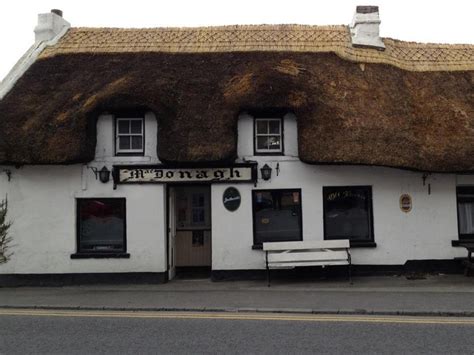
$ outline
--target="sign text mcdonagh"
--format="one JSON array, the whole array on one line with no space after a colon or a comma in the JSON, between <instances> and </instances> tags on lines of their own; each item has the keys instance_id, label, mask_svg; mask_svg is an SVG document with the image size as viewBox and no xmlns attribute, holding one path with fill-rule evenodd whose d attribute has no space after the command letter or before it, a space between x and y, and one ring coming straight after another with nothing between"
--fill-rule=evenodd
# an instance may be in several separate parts
<instances>
[{"instance_id":1,"label":"sign text mcdonagh","mask_svg":"<svg viewBox=\"0 0 474 355\"><path fill-rule=\"evenodd\" d=\"M241 181L252 181L252 167L248 166L244 167L205 168L164 168L122 167L118 167L118 183L168 183L191 182L207 182L232 181L236 182Z\"/></svg>"}]
</instances>

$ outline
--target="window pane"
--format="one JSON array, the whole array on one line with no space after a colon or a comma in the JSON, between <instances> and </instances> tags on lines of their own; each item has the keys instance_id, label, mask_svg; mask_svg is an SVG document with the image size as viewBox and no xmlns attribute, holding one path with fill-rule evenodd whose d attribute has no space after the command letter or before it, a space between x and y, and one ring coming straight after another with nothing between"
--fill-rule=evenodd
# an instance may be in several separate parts
<instances>
[{"instance_id":1,"label":"window pane","mask_svg":"<svg viewBox=\"0 0 474 355\"><path fill-rule=\"evenodd\" d=\"M203 224L205 221L205 210L200 208L193 208L192 211L192 223L195 224Z\"/></svg>"},{"instance_id":2,"label":"window pane","mask_svg":"<svg viewBox=\"0 0 474 355\"><path fill-rule=\"evenodd\" d=\"M258 136L257 139L257 148L258 150L262 149L264 150L268 149L268 143L269 137L265 136Z\"/></svg>"},{"instance_id":3,"label":"window pane","mask_svg":"<svg viewBox=\"0 0 474 355\"><path fill-rule=\"evenodd\" d=\"M253 191L254 207L255 243L260 244L264 242L301 240L301 205L300 190L266 190L264 191Z\"/></svg>"},{"instance_id":4,"label":"window pane","mask_svg":"<svg viewBox=\"0 0 474 355\"><path fill-rule=\"evenodd\" d=\"M280 134L280 121L278 120L271 120L273 121L269 121L269 133L272 134Z\"/></svg>"},{"instance_id":5,"label":"window pane","mask_svg":"<svg viewBox=\"0 0 474 355\"><path fill-rule=\"evenodd\" d=\"M205 201L205 199L204 194L200 193L196 193L192 195L192 207L204 207Z\"/></svg>"},{"instance_id":6,"label":"window pane","mask_svg":"<svg viewBox=\"0 0 474 355\"><path fill-rule=\"evenodd\" d=\"M132 141L132 149L138 149L142 150L143 148L142 140L142 136L133 136L131 137Z\"/></svg>"},{"instance_id":7,"label":"window pane","mask_svg":"<svg viewBox=\"0 0 474 355\"><path fill-rule=\"evenodd\" d=\"M269 143L268 149L275 150L280 150L280 136L269 136L268 139L268 145Z\"/></svg>"},{"instance_id":8,"label":"window pane","mask_svg":"<svg viewBox=\"0 0 474 355\"><path fill-rule=\"evenodd\" d=\"M459 233L461 237L467 238L471 238L474 233L474 187L470 186L463 186L457 188L458 211Z\"/></svg>"},{"instance_id":9,"label":"window pane","mask_svg":"<svg viewBox=\"0 0 474 355\"><path fill-rule=\"evenodd\" d=\"M125 219L125 199L85 199L83 200L78 200L79 226L79 252L91 252L124 251Z\"/></svg>"},{"instance_id":10,"label":"window pane","mask_svg":"<svg viewBox=\"0 0 474 355\"><path fill-rule=\"evenodd\" d=\"M193 230L192 233L192 246L195 247L200 247L204 246L204 231L200 230Z\"/></svg>"},{"instance_id":11,"label":"window pane","mask_svg":"<svg viewBox=\"0 0 474 355\"><path fill-rule=\"evenodd\" d=\"M118 120L118 133L123 134L131 133L129 131L129 125L130 121L128 120Z\"/></svg>"},{"instance_id":12,"label":"window pane","mask_svg":"<svg viewBox=\"0 0 474 355\"><path fill-rule=\"evenodd\" d=\"M267 134L268 132L268 121L266 120L257 120L257 134Z\"/></svg>"},{"instance_id":13,"label":"window pane","mask_svg":"<svg viewBox=\"0 0 474 355\"><path fill-rule=\"evenodd\" d=\"M131 133L137 134L141 134L142 132L142 121L140 120L131 120Z\"/></svg>"},{"instance_id":14,"label":"window pane","mask_svg":"<svg viewBox=\"0 0 474 355\"><path fill-rule=\"evenodd\" d=\"M119 149L122 150L128 150L130 149L130 145L131 137L129 136L119 136Z\"/></svg>"},{"instance_id":15,"label":"window pane","mask_svg":"<svg viewBox=\"0 0 474 355\"><path fill-rule=\"evenodd\" d=\"M474 203L470 202L465 203L462 202L458 203L459 223L459 234L474 234Z\"/></svg>"},{"instance_id":16,"label":"window pane","mask_svg":"<svg viewBox=\"0 0 474 355\"><path fill-rule=\"evenodd\" d=\"M372 241L370 214L371 216L371 195L369 187L349 187L345 188L333 187L324 188L325 228L325 239L343 239Z\"/></svg>"}]
</instances>

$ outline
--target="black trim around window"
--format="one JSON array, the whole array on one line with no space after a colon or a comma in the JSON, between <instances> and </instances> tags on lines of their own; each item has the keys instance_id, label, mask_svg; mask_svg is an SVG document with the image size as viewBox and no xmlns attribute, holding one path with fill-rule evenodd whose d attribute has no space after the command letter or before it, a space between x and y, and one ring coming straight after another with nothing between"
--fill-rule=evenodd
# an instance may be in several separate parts
<instances>
[{"instance_id":1,"label":"black trim around window","mask_svg":"<svg viewBox=\"0 0 474 355\"><path fill-rule=\"evenodd\" d=\"M257 240L256 212L256 197L257 193L274 192L290 193L297 192L299 195L299 204L295 206L297 206L299 233L298 238L294 238L285 240L268 240L268 242L287 241L303 241L303 234L302 211L302 190L298 188L293 189L270 189L256 190L252 190L252 210L253 244L252 249L262 249L262 242Z\"/></svg>"},{"instance_id":2,"label":"black trim around window","mask_svg":"<svg viewBox=\"0 0 474 355\"><path fill-rule=\"evenodd\" d=\"M460 200L460 196L458 196L462 193L468 193L474 195L474 186L457 186L456 189L456 204L457 216L458 236L460 241L469 241L474 240L474 233L466 233L462 234L461 232L460 219L460 213L459 208L460 202L472 202L474 205L474 197L470 198L462 198L462 200Z\"/></svg>"},{"instance_id":3,"label":"black trim around window","mask_svg":"<svg viewBox=\"0 0 474 355\"><path fill-rule=\"evenodd\" d=\"M351 247L376 247L374 240L373 213L372 188L371 186L361 186L355 185L353 186L327 186L323 187L323 216L324 240L350 239ZM363 190L366 197L366 204L365 208L368 220L366 220L368 231L367 239L352 239L346 235L328 235L327 217L328 211L328 199L330 194L335 193L344 193L351 190Z\"/></svg>"},{"instance_id":4,"label":"black trim around window","mask_svg":"<svg viewBox=\"0 0 474 355\"><path fill-rule=\"evenodd\" d=\"M76 248L77 252L71 255L71 259L94 258L128 258L131 256L126 253L127 249L127 240L126 233L127 229L126 216L126 198L76 198ZM90 203L92 200L101 203L115 204L115 208L117 208L120 214L120 219L122 219L121 234L122 234L118 240L120 240L120 248L112 248L109 250L100 247L96 250L88 248L84 248L81 242L81 225L82 221L81 217L82 205L84 203Z\"/></svg>"},{"instance_id":5,"label":"black trim around window","mask_svg":"<svg viewBox=\"0 0 474 355\"><path fill-rule=\"evenodd\" d=\"M284 156L285 154L284 139L284 118L280 116L281 117L269 115L260 114L262 115L254 116L253 119L253 146L254 156ZM259 152L257 151L256 134L257 134L256 127L256 123L258 119L276 119L280 120L280 125L281 133L280 131L281 141L281 151L275 152Z\"/></svg>"},{"instance_id":6,"label":"black trim around window","mask_svg":"<svg viewBox=\"0 0 474 355\"><path fill-rule=\"evenodd\" d=\"M145 146L146 141L145 134L146 136L145 125L145 115L142 113L130 113L122 112L122 113L115 115L113 120L114 124L114 152L115 156L144 156L145 154L146 144ZM118 132L117 127L118 123L116 122L120 119L141 119L142 125L142 152L118 152L117 141L117 136Z\"/></svg>"}]
</instances>

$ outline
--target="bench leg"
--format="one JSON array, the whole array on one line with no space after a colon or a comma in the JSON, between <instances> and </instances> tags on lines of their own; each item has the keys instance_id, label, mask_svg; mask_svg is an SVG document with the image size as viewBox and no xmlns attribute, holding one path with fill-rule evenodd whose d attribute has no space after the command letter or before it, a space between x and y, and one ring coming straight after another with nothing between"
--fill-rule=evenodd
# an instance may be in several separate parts
<instances>
[{"instance_id":1,"label":"bench leg","mask_svg":"<svg viewBox=\"0 0 474 355\"><path fill-rule=\"evenodd\" d=\"M270 283L271 279L270 278L270 271L268 263L268 251L266 251L266 261L267 277L267 286L270 287Z\"/></svg>"},{"instance_id":2,"label":"bench leg","mask_svg":"<svg viewBox=\"0 0 474 355\"><path fill-rule=\"evenodd\" d=\"M352 266L350 253L348 259L349 259L348 272L349 281L351 285L353 284L352 277Z\"/></svg>"}]
</instances>

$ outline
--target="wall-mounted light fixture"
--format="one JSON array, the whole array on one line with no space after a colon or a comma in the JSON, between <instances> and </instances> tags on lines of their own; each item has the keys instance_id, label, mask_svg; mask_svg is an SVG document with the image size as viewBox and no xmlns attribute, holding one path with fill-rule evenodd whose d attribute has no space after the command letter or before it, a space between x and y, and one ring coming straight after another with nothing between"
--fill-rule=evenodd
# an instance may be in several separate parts
<instances>
[{"instance_id":1,"label":"wall-mounted light fixture","mask_svg":"<svg viewBox=\"0 0 474 355\"><path fill-rule=\"evenodd\" d=\"M106 183L110 180L110 176L111 172L106 166L103 166L103 168L99 170L97 168L93 167L91 167L91 169L94 173L97 180L98 178L102 183Z\"/></svg>"},{"instance_id":2,"label":"wall-mounted light fixture","mask_svg":"<svg viewBox=\"0 0 474 355\"><path fill-rule=\"evenodd\" d=\"M261 171L261 175L262 179L266 181L270 180L272 172L272 168L267 164L266 164L259 170Z\"/></svg>"}]
</instances>

